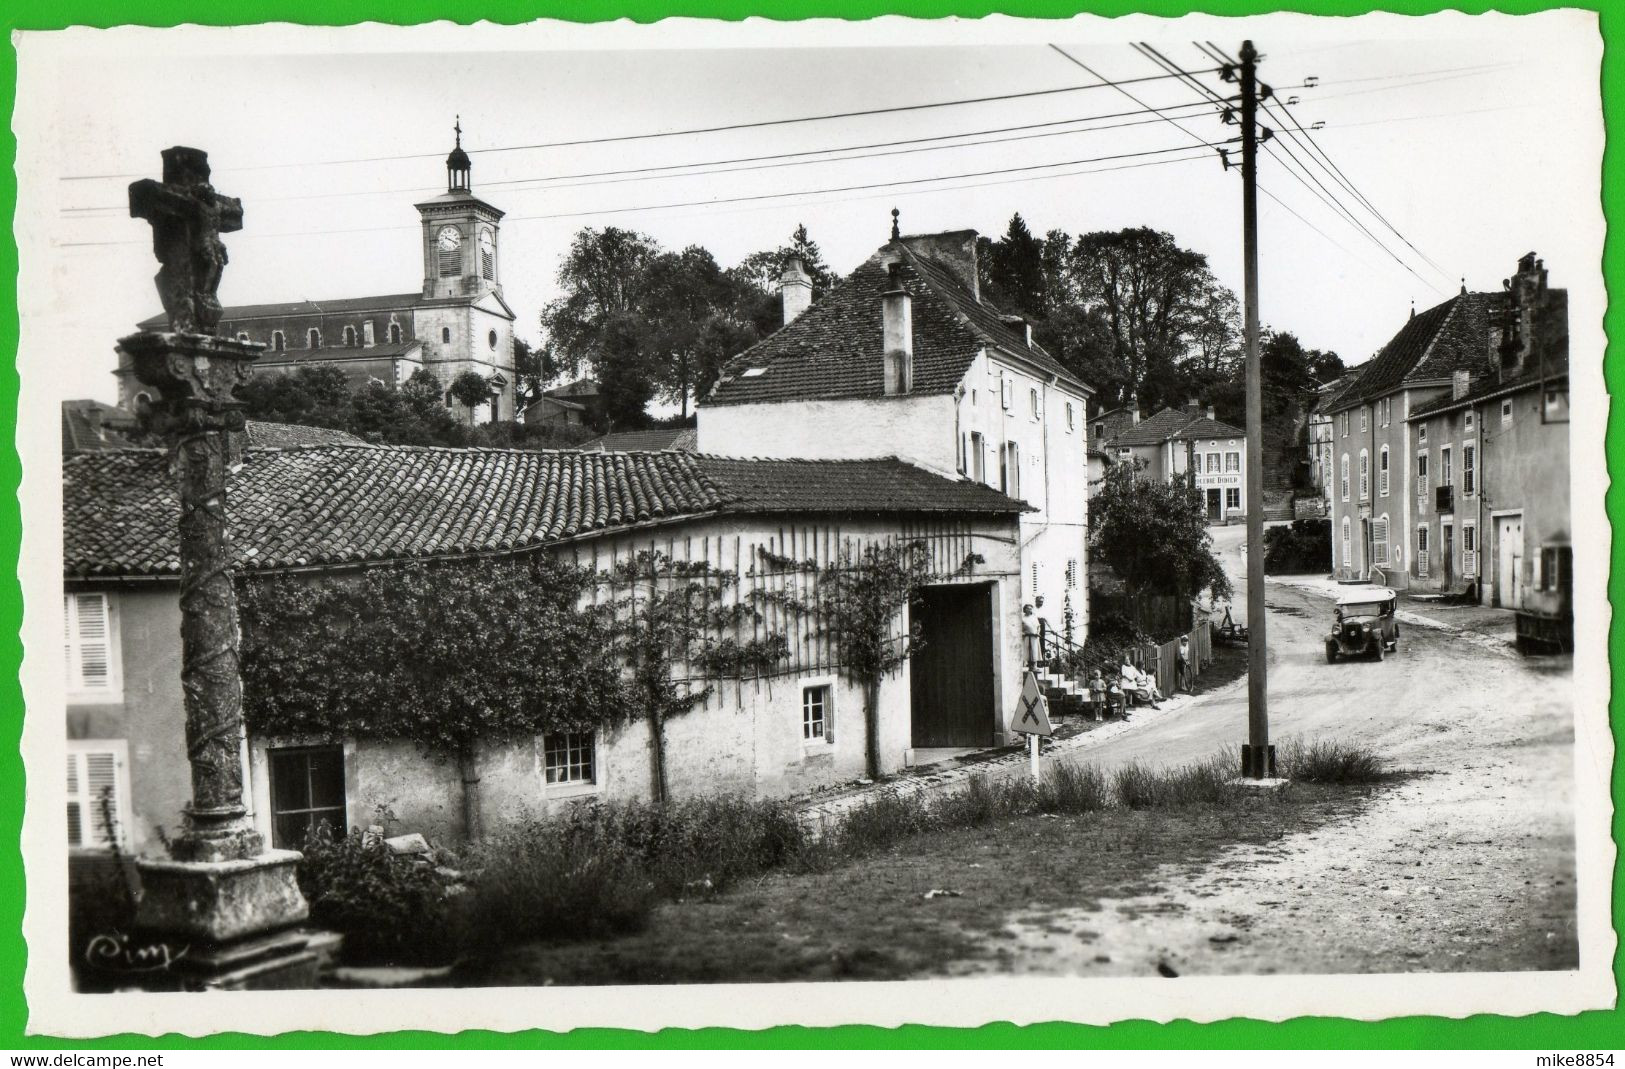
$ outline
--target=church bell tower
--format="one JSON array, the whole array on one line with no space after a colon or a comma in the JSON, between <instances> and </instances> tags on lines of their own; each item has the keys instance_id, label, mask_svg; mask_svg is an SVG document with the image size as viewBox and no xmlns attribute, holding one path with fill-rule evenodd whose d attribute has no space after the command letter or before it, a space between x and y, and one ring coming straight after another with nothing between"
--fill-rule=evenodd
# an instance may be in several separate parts
<instances>
[{"instance_id":1,"label":"church bell tower","mask_svg":"<svg viewBox=\"0 0 1625 1069\"><path fill-rule=\"evenodd\" d=\"M423 297L430 298L477 296L486 292L501 293L499 223L505 213L472 194L470 157L461 145L460 116L454 126L455 145L446 159L447 191L442 195L416 205L422 220L423 260Z\"/></svg>"}]
</instances>

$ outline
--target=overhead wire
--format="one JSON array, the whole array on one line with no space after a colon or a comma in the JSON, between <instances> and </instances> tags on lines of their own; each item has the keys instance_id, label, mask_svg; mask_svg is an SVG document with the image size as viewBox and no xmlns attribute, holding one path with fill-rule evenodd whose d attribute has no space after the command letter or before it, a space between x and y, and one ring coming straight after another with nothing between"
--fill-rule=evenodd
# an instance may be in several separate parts
<instances>
[{"instance_id":1,"label":"overhead wire","mask_svg":"<svg viewBox=\"0 0 1625 1069\"><path fill-rule=\"evenodd\" d=\"M734 131L889 114L909 113L925 110L1048 96L1106 88L1103 83L1009 93L831 113L724 124L675 130L662 130L506 146L497 146L476 150L479 155L607 144ZM439 157L437 152L410 154L235 166L221 169L233 172L399 161ZM61 175L61 181L76 181L139 178L140 174ZM1166 74L1124 80L1125 85L1166 79Z\"/></svg>"}]
</instances>

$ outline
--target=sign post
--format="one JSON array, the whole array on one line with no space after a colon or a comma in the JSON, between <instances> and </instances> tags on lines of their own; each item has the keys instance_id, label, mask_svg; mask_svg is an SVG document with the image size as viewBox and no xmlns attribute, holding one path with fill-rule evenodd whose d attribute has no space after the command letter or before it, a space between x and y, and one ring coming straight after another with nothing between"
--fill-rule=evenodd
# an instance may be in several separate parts
<instances>
[{"instance_id":1,"label":"sign post","mask_svg":"<svg viewBox=\"0 0 1625 1069\"><path fill-rule=\"evenodd\" d=\"M1047 702L1034 672L1029 668L1026 673L1018 705L1015 730L1026 734L1028 738L1031 777L1036 782L1040 779L1039 758L1040 736L1053 736L1053 727L1048 716Z\"/></svg>"}]
</instances>

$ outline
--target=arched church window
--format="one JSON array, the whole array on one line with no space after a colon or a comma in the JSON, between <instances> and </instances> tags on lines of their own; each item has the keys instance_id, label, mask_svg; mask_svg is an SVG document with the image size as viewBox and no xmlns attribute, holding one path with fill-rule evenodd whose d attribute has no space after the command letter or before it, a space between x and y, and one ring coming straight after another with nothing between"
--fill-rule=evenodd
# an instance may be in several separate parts
<instances>
[{"instance_id":1,"label":"arched church window","mask_svg":"<svg viewBox=\"0 0 1625 1069\"><path fill-rule=\"evenodd\" d=\"M311 328L308 332L307 337L307 346L311 349L316 349L321 347L321 335L319 330L315 328Z\"/></svg>"},{"instance_id":2,"label":"arched church window","mask_svg":"<svg viewBox=\"0 0 1625 1069\"><path fill-rule=\"evenodd\" d=\"M272 345L273 351L281 352L286 350L286 342L284 333L279 330L272 332Z\"/></svg>"},{"instance_id":3,"label":"arched church window","mask_svg":"<svg viewBox=\"0 0 1625 1069\"><path fill-rule=\"evenodd\" d=\"M392 322L389 326L388 331L388 335L390 343L399 343L402 339L402 332L400 324Z\"/></svg>"},{"instance_id":4,"label":"arched church window","mask_svg":"<svg viewBox=\"0 0 1625 1069\"><path fill-rule=\"evenodd\" d=\"M494 267L494 233L488 228L480 230L479 239L479 249L482 279L494 280L495 276Z\"/></svg>"},{"instance_id":5,"label":"arched church window","mask_svg":"<svg viewBox=\"0 0 1625 1069\"><path fill-rule=\"evenodd\" d=\"M343 328L343 345L346 347L354 347L357 342L357 336L354 326L347 326Z\"/></svg>"}]
</instances>

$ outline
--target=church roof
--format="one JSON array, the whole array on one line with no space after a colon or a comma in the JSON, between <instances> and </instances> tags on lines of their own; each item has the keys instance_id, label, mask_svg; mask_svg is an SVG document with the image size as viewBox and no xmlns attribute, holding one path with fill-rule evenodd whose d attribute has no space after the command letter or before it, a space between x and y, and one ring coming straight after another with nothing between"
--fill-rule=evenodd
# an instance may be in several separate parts
<instances>
[{"instance_id":1,"label":"church roof","mask_svg":"<svg viewBox=\"0 0 1625 1069\"><path fill-rule=\"evenodd\" d=\"M876 397L884 396L882 296L891 286L886 264L899 261L901 282L910 295L913 342L911 394L951 393L961 382L979 350L995 347L1071 384L1087 390L1066 368L975 296L946 266L911 249L903 239L892 241L835 286L825 297L774 333L730 361L719 384L702 402L703 406Z\"/></svg>"},{"instance_id":2,"label":"church roof","mask_svg":"<svg viewBox=\"0 0 1625 1069\"><path fill-rule=\"evenodd\" d=\"M619 453L331 445L245 450L243 465L228 477L231 536L238 566L249 572L347 567L378 561L515 553L582 536L642 525L725 514L823 513L1015 515L1029 506L968 480L949 479L892 458L851 461L759 460L712 457L680 452ZM63 458L64 566L69 578L178 576L175 486L164 451L131 449L77 454Z\"/></svg>"},{"instance_id":3,"label":"church roof","mask_svg":"<svg viewBox=\"0 0 1625 1069\"><path fill-rule=\"evenodd\" d=\"M222 310L221 322L233 322L256 318L301 317L344 314L356 312L401 310L424 307L451 307L473 303L487 294L434 298L424 298L420 292L356 297L318 301L306 300L261 304L229 306ZM167 330L167 318L162 314L141 321L137 326L142 330Z\"/></svg>"}]
</instances>

